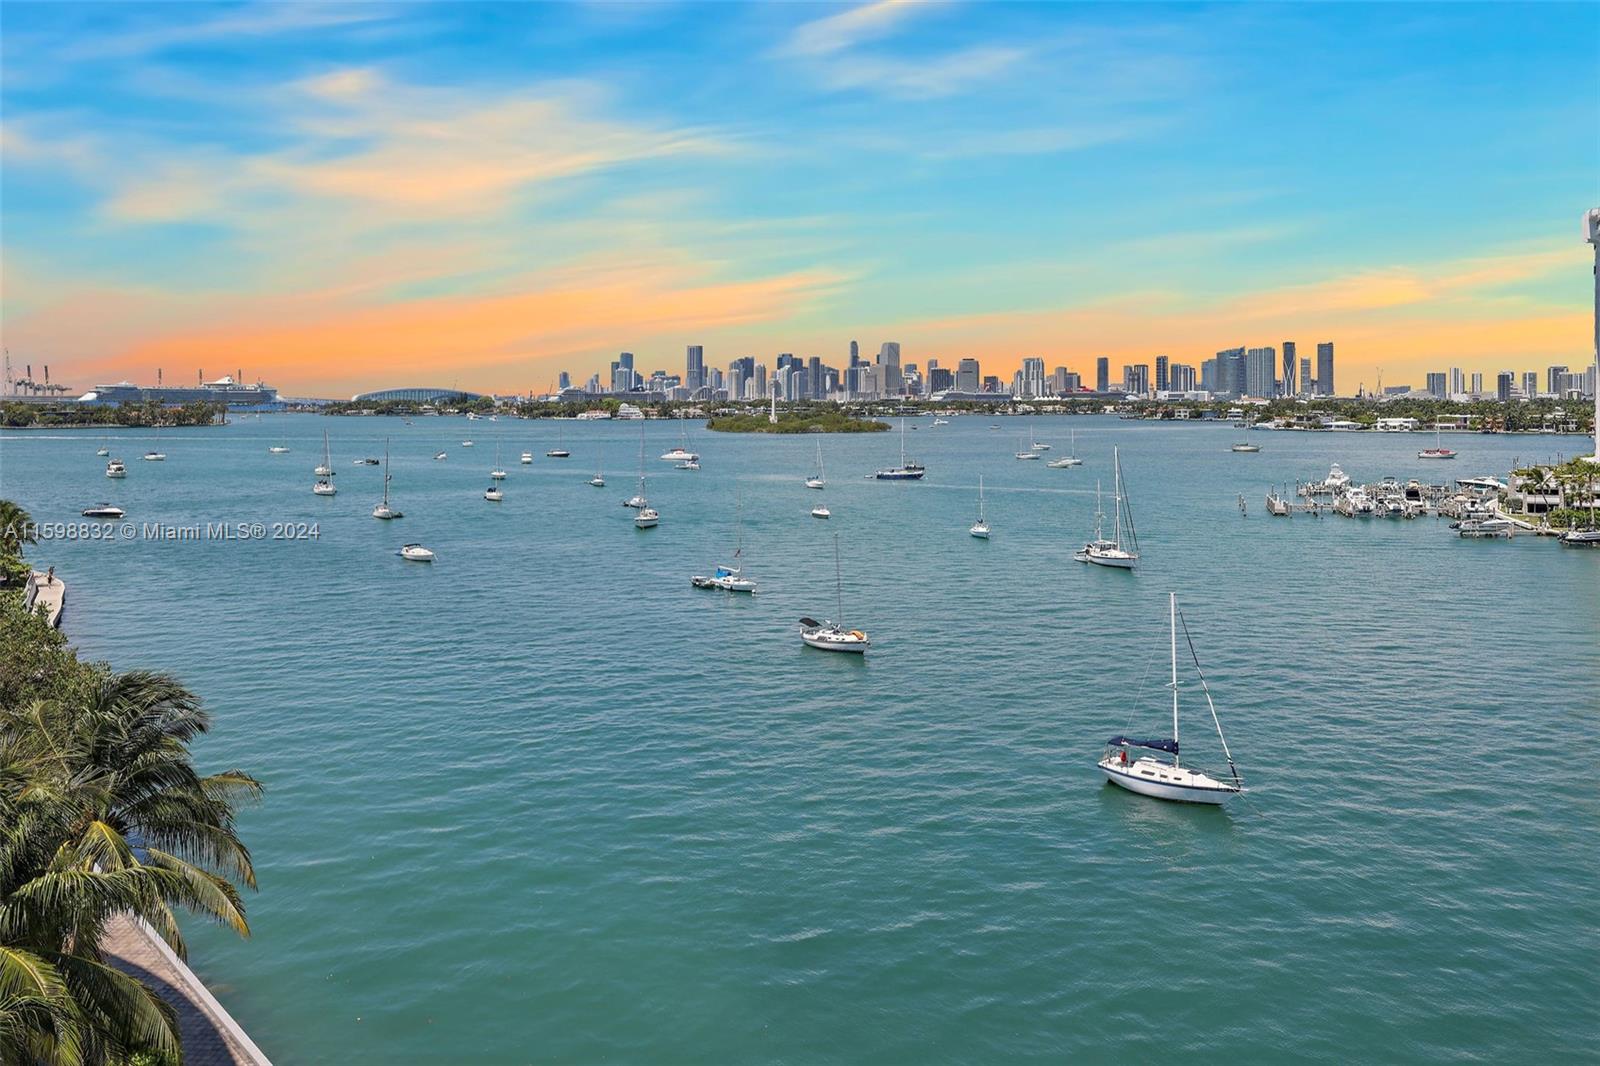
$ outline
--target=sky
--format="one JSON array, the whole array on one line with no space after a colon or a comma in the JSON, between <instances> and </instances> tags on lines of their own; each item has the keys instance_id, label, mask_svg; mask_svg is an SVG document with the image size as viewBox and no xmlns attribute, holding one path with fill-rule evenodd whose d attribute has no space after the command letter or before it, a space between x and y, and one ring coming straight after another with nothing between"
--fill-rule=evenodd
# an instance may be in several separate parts
<instances>
[{"instance_id":1,"label":"sky","mask_svg":"<svg viewBox=\"0 0 1600 1066\"><path fill-rule=\"evenodd\" d=\"M340 396L367 389L423 385L503 392L543 391L565 369L580 383L627 349L642 369L683 370L685 345L704 344L708 366L789 352L843 365L852 338L867 352L898 340L909 363L974 357L1006 379L1026 355L1091 376L1094 360L1198 363L1224 347L1336 342L1339 389L1422 382L1426 370L1585 367L1592 359L1592 254L1579 225L1600 195L1600 4L921 4L883 0L864 4L3 3L0 7L0 319L11 360L80 388L117 380L182 382L241 370L292 395Z\"/></svg>"}]
</instances>

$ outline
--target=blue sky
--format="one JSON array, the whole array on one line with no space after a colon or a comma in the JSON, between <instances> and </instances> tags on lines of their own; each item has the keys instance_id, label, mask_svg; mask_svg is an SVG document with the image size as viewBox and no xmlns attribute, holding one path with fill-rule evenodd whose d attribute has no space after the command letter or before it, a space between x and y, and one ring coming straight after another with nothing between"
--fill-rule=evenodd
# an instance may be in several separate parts
<instances>
[{"instance_id":1,"label":"blue sky","mask_svg":"<svg viewBox=\"0 0 1600 1066\"><path fill-rule=\"evenodd\" d=\"M710 362L789 351L837 359L850 341L900 340L912 361L976 355L1005 375L1027 354L1084 371L1094 359L1198 361L1223 346L1335 339L1348 374L1397 382L1449 364L1483 370L1587 361L1590 278L1577 220L1600 196L1600 6L1569 4L1085 4L68 5L4 4L4 296L7 347L73 381L244 366L294 392L337 392L410 380L513 390L542 387L561 368L583 376L627 348L649 366L680 367L685 343L705 343Z\"/></svg>"}]
</instances>

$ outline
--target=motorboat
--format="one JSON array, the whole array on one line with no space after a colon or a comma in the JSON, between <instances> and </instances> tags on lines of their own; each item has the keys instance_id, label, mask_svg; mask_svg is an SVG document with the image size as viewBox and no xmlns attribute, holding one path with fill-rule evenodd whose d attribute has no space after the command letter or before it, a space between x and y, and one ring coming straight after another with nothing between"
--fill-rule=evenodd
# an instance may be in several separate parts
<instances>
[{"instance_id":1,"label":"motorboat","mask_svg":"<svg viewBox=\"0 0 1600 1066\"><path fill-rule=\"evenodd\" d=\"M353 461L352 465L374 466L378 466L382 461L374 457L367 457L363 458L359 458ZM434 458L442 458L444 454L442 452Z\"/></svg>"},{"instance_id":2,"label":"motorboat","mask_svg":"<svg viewBox=\"0 0 1600 1066\"><path fill-rule=\"evenodd\" d=\"M1342 470L1336 462L1331 467L1329 473L1322 483L1323 489L1332 492L1338 492L1350 485L1351 479Z\"/></svg>"},{"instance_id":3,"label":"motorboat","mask_svg":"<svg viewBox=\"0 0 1600 1066\"><path fill-rule=\"evenodd\" d=\"M1238 453L1257 453L1261 451L1261 446L1249 443L1237 443L1231 446L1231 451Z\"/></svg>"},{"instance_id":4,"label":"motorboat","mask_svg":"<svg viewBox=\"0 0 1600 1066\"><path fill-rule=\"evenodd\" d=\"M675 468L679 470L696 471L701 469L700 463L696 460L687 460L676 464Z\"/></svg>"},{"instance_id":5,"label":"motorboat","mask_svg":"<svg viewBox=\"0 0 1600 1066\"><path fill-rule=\"evenodd\" d=\"M1376 513L1376 506L1372 498L1363 489L1355 488L1344 493L1337 498L1334 504L1334 511L1347 517L1369 517Z\"/></svg>"},{"instance_id":6,"label":"motorboat","mask_svg":"<svg viewBox=\"0 0 1600 1066\"><path fill-rule=\"evenodd\" d=\"M519 462L523 465L528 465L533 463L534 459L533 453L529 451L525 451L520 454Z\"/></svg>"},{"instance_id":7,"label":"motorboat","mask_svg":"<svg viewBox=\"0 0 1600 1066\"><path fill-rule=\"evenodd\" d=\"M462 447L473 447L475 443L471 440L464 440L460 442Z\"/></svg>"},{"instance_id":8,"label":"motorboat","mask_svg":"<svg viewBox=\"0 0 1600 1066\"><path fill-rule=\"evenodd\" d=\"M950 420L936 416L933 420L931 424L933 426L950 425Z\"/></svg>"},{"instance_id":9,"label":"motorboat","mask_svg":"<svg viewBox=\"0 0 1600 1066\"><path fill-rule=\"evenodd\" d=\"M434 552L420 544L406 544L399 549L398 554L405 560L417 562L432 562L435 558Z\"/></svg>"},{"instance_id":10,"label":"motorboat","mask_svg":"<svg viewBox=\"0 0 1600 1066\"><path fill-rule=\"evenodd\" d=\"M986 521L982 475L980 475L979 494L979 514L977 522L970 527L969 532L972 537L987 540L991 534L991 528Z\"/></svg>"},{"instance_id":11,"label":"motorboat","mask_svg":"<svg viewBox=\"0 0 1600 1066\"><path fill-rule=\"evenodd\" d=\"M1509 538L1513 535L1514 524L1508 520L1496 518L1469 518L1461 521L1456 527L1459 537L1471 539L1494 538Z\"/></svg>"},{"instance_id":12,"label":"motorboat","mask_svg":"<svg viewBox=\"0 0 1600 1066\"><path fill-rule=\"evenodd\" d=\"M1038 452L1048 451L1053 448L1049 443L1033 440L1030 446L1031 450Z\"/></svg>"},{"instance_id":13,"label":"motorboat","mask_svg":"<svg viewBox=\"0 0 1600 1066\"><path fill-rule=\"evenodd\" d=\"M289 447L281 445L275 445L273 446L269 446L269 454L285 454L290 451Z\"/></svg>"},{"instance_id":14,"label":"motorboat","mask_svg":"<svg viewBox=\"0 0 1600 1066\"><path fill-rule=\"evenodd\" d=\"M504 497L503 492L496 483L492 483L484 492L483 497L486 501L493 502L501 502Z\"/></svg>"},{"instance_id":15,"label":"motorboat","mask_svg":"<svg viewBox=\"0 0 1600 1066\"><path fill-rule=\"evenodd\" d=\"M121 460L113 458L108 462L106 467L105 476L109 478L118 479L126 478L127 474L126 464Z\"/></svg>"},{"instance_id":16,"label":"motorboat","mask_svg":"<svg viewBox=\"0 0 1600 1066\"><path fill-rule=\"evenodd\" d=\"M1503 491L1508 488L1507 484L1491 476L1456 479L1456 484L1461 487L1481 492Z\"/></svg>"},{"instance_id":17,"label":"motorboat","mask_svg":"<svg viewBox=\"0 0 1600 1066\"><path fill-rule=\"evenodd\" d=\"M878 470L872 477L878 480L921 480L925 474L925 469L920 463L907 459L905 447L905 419L901 418L901 438L900 463L897 467Z\"/></svg>"},{"instance_id":18,"label":"motorboat","mask_svg":"<svg viewBox=\"0 0 1600 1066\"><path fill-rule=\"evenodd\" d=\"M820 519L831 519L831 512L827 506L823 504L819 505L811 509L811 516Z\"/></svg>"},{"instance_id":19,"label":"motorboat","mask_svg":"<svg viewBox=\"0 0 1600 1066\"><path fill-rule=\"evenodd\" d=\"M447 457L447 452L441 451L433 456L433 461L444 461Z\"/></svg>"},{"instance_id":20,"label":"motorboat","mask_svg":"<svg viewBox=\"0 0 1600 1066\"><path fill-rule=\"evenodd\" d=\"M553 458L568 458L572 455L569 450L558 447L547 451L545 456ZM528 460L531 461L531 455Z\"/></svg>"},{"instance_id":21,"label":"motorboat","mask_svg":"<svg viewBox=\"0 0 1600 1066\"><path fill-rule=\"evenodd\" d=\"M389 471L389 442L386 437L384 461L383 498L379 504L374 507L372 515L375 519L386 520L402 518L404 513L391 507L389 497L389 488L392 477Z\"/></svg>"},{"instance_id":22,"label":"motorboat","mask_svg":"<svg viewBox=\"0 0 1600 1066\"><path fill-rule=\"evenodd\" d=\"M1565 546L1572 547L1600 548L1600 529L1589 529L1585 530L1568 530L1559 537L1559 543Z\"/></svg>"},{"instance_id":23,"label":"motorboat","mask_svg":"<svg viewBox=\"0 0 1600 1066\"><path fill-rule=\"evenodd\" d=\"M647 502L642 492L622 502L624 507L639 509L646 507Z\"/></svg>"},{"instance_id":24,"label":"motorboat","mask_svg":"<svg viewBox=\"0 0 1600 1066\"><path fill-rule=\"evenodd\" d=\"M1109 783L1138 794L1171 801L1219 805L1246 791L1222 732L1214 703L1198 663L1186 624L1184 628L1187 644L1195 661L1195 672L1204 693L1229 770L1229 780L1181 764L1179 737L1179 690L1176 635L1180 618L1175 606L1175 594L1169 594L1172 712L1172 737L1143 738L1119 735L1110 738L1097 765ZM1130 749L1171 754L1170 763L1155 755L1140 755L1130 761Z\"/></svg>"},{"instance_id":25,"label":"motorboat","mask_svg":"<svg viewBox=\"0 0 1600 1066\"><path fill-rule=\"evenodd\" d=\"M120 519L124 517L126 512L121 508L107 502L103 502L99 504L82 510L80 514L84 517L110 519Z\"/></svg>"},{"instance_id":26,"label":"motorboat","mask_svg":"<svg viewBox=\"0 0 1600 1066\"><path fill-rule=\"evenodd\" d=\"M1125 491L1120 472L1119 449L1114 448L1114 491L1115 511L1113 539L1106 539L1103 534L1103 510L1101 504L1100 486L1097 481L1096 529L1095 538L1073 555L1077 561L1109 568L1134 569L1139 559L1136 532L1133 524L1131 507L1125 507Z\"/></svg>"},{"instance_id":27,"label":"motorboat","mask_svg":"<svg viewBox=\"0 0 1600 1066\"><path fill-rule=\"evenodd\" d=\"M846 628L840 621L819 621L803 616L799 621L802 642L808 646L822 650L858 654L864 654L871 645L868 636L863 630ZM838 617L842 618L842 573L838 534L835 535L836 577L836 609Z\"/></svg>"}]
</instances>

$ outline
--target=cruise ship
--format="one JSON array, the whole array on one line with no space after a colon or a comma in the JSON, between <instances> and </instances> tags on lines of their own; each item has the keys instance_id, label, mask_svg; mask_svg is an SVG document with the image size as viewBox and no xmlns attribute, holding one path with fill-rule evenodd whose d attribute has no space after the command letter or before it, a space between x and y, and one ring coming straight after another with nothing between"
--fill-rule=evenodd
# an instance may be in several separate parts
<instances>
[{"instance_id":1,"label":"cruise ship","mask_svg":"<svg viewBox=\"0 0 1600 1066\"><path fill-rule=\"evenodd\" d=\"M170 405L179 405L199 402L222 403L232 407L270 405L278 402L278 390L259 381L254 384L243 384L232 376L226 376L190 387L170 386L144 387L127 381L97 386L79 398L79 402L95 404L119 404L155 402Z\"/></svg>"}]
</instances>

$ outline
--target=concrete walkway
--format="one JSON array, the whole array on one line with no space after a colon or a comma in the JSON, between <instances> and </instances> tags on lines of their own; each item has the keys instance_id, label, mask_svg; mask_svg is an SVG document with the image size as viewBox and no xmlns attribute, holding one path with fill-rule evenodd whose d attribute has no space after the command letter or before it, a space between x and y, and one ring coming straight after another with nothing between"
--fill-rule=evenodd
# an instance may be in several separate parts
<instances>
[{"instance_id":1,"label":"concrete walkway","mask_svg":"<svg viewBox=\"0 0 1600 1066\"><path fill-rule=\"evenodd\" d=\"M50 625L59 627L66 591L64 582L58 577L47 577L47 573L34 572L30 573L25 594L25 605L28 610L44 613Z\"/></svg>"},{"instance_id":2,"label":"concrete walkway","mask_svg":"<svg viewBox=\"0 0 1600 1066\"><path fill-rule=\"evenodd\" d=\"M177 1011L185 1066L272 1066L266 1057L210 993L201 981L145 923L125 914L110 922L101 945L109 963L145 982Z\"/></svg>"}]
</instances>

